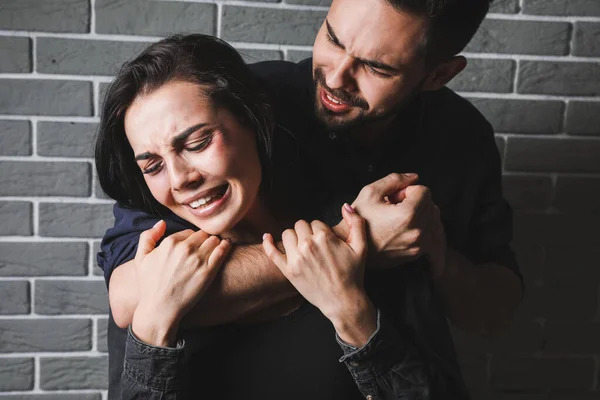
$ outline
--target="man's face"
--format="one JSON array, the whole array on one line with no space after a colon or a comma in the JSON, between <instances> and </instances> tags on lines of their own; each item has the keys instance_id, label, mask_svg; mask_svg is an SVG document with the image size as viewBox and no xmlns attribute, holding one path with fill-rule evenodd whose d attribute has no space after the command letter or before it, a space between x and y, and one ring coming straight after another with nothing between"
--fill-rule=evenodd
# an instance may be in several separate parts
<instances>
[{"instance_id":1,"label":"man's face","mask_svg":"<svg viewBox=\"0 0 600 400\"><path fill-rule=\"evenodd\" d=\"M373 121L382 120L395 113L414 97L426 79L425 61L419 51L427 25L426 18L410 13L400 12L382 0L334 0L323 24L317 35L313 50L313 77L315 84L315 108L317 117L330 129L345 129Z\"/></svg>"}]
</instances>

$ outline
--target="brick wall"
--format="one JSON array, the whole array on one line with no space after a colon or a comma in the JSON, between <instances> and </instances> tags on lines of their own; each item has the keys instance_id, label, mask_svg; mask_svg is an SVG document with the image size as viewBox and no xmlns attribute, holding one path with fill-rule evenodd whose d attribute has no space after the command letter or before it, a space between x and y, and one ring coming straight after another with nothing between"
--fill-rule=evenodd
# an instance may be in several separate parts
<instances>
[{"instance_id":1,"label":"brick wall","mask_svg":"<svg viewBox=\"0 0 600 400\"><path fill-rule=\"evenodd\" d=\"M0 0L0 399L100 399L106 396L106 323L107 301L104 284L94 260L99 238L112 222L111 204L97 187L92 156L92 140L98 117L98 103L117 66L163 34L179 31L215 34L234 43L250 60L277 59L300 60L309 54L311 43L329 4L328 0L201 1L83 0ZM471 65L451 86L468 97L494 124L505 163L505 192L516 210L515 243L529 288L511 334L493 342L455 333L465 375L476 399L584 400L600 398L599 246L600 204L600 0L499 0L467 52Z\"/></svg>"}]
</instances>

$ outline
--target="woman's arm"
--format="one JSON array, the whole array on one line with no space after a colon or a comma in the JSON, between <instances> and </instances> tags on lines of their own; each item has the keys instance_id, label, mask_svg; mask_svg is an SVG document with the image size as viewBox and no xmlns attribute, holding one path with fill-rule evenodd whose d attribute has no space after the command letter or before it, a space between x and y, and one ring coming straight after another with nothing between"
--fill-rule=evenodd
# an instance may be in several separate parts
<instances>
[{"instance_id":1,"label":"woman's arm","mask_svg":"<svg viewBox=\"0 0 600 400\"><path fill-rule=\"evenodd\" d=\"M336 332L336 338L345 354L340 360L345 363L359 388L366 398L379 399L399 398L412 399L467 399L458 368L450 361L438 358L437 353L429 349L429 343L416 344L415 335L407 335L408 328L402 331L374 306L363 285L367 248L365 226L365 221L346 204L341 212L349 228L347 242L342 241L323 223L316 221L310 224L299 220L294 229L283 232L284 254L274 248L271 236L267 234L263 243L265 251L282 272L305 298L319 309L332 323ZM427 333L432 336L438 333L435 326L429 326Z\"/></svg>"},{"instance_id":2,"label":"woman's arm","mask_svg":"<svg viewBox=\"0 0 600 400\"><path fill-rule=\"evenodd\" d=\"M176 233L168 237L159 247L155 248L156 244L165 232L165 224L161 221L151 229L141 234L135 260L135 272L137 279L139 301L133 315L127 338L121 383L122 399L180 399L186 396L186 384L183 353L184 343L177 343L177 332L184 316L207 290L230 249L230 243L200 231L196 232L188 230Z\"/></svg>"}]
</instances>

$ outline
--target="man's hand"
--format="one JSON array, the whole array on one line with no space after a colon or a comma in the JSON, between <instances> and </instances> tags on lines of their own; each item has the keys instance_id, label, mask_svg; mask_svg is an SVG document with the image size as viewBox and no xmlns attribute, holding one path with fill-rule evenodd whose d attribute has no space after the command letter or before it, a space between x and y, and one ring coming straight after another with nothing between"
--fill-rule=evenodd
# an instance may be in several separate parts
<instances>
[{"instance_id":1,"label":"man's hand","mask_svg":"<svg viewBox=\"0 0 600 400\"><path fill-rule=\"evenodd\" d=\"M387 267L396 266L413 260L423 255L427 256L431 262L434 276L442 273L445 265L446 240L438 209L433 202L429 189L424 186L414 185L418 177L414 174L391 174L363 188L352 205L367 222L373 265L379 267ZM338 226L336 232L344 229Z\"/></svg>"}]
</instances>

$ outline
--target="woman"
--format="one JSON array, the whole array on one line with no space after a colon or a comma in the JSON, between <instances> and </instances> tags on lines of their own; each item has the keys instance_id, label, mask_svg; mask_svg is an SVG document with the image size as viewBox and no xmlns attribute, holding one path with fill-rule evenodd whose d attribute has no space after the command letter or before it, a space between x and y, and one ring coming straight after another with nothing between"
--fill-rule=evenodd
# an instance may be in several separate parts
<instances>
[{"instance_id":1,"label":"woman","mask_svg":"<svg viewBox=\"0 0 600 400\"><path fill-rule=\"evenodd\" d=\"M300 221L282 234L285 255L274 246L274 237L285 228L285 215L273 215L269 200L272 194L269 176L269 159L273 123L263 91L236 51L220 40L202 35L173 36L149 47L140 56L123 67L106 94L96 149L96 164L103 191L122 204L162 216L172 212L200 230L185 230L169 236L157 246L166 229L163 221L141 235L135 262L138 287L137 306L128 332L122 380L122 398L178 398L196 393L221 398L241 398L238 390L226 385L236 383L255 394L269 391L269 378L282 369L290 368L290 381L298 387L289 389L288 399L302 392L295 375L307 369L290 366L290 359L314 358L316 371L308 379L319 380L323 398L356 398L360 395L352 379L365 396L430 396L434 382L445 379L434 362L424 362L418 350L391 327L380 323L380 314L365 291L363 282L367 248L364 222L347 203L341 210L349 229L348 239L340 240L324 223ZM190 348L177 340L180 321L209 286L233 243L262 243L267 254L313 308L302 307L287 318L271 323L225 327L207 340L203 333L184 335L189 344L201 336L209 345L197 348L196 364ZM337 364L341 346L344 361L366 352L370 370L379 371L373 379L350 374ZM271 360L256 371L241 364L257 357ZM183 376L190 373L204 381L186 389ZM293 347L307 339L311 344L311 355L300 353ZM306 337L291 337L301 327L308 328ZM283 337L287 342L282 351L274 343ZM338 344L329 334L336 333Z\"/></svg>"}]
</instances>

